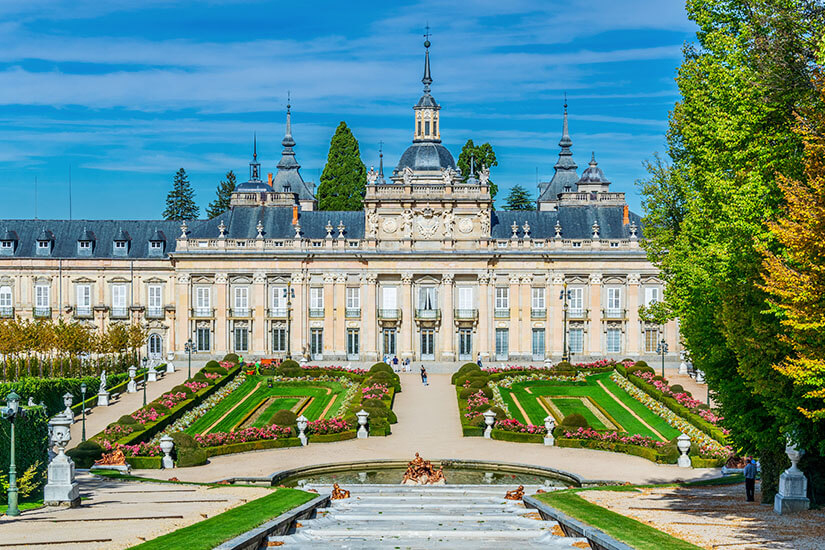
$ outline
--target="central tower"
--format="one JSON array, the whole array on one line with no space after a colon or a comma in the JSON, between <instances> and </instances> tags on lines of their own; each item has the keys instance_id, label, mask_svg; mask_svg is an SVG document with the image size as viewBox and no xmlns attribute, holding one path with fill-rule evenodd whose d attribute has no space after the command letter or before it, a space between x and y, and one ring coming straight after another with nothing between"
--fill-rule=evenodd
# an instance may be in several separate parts
<instances>
[{"instance_id":1,"label":"central tower","mask_svg":"<svg viewBox=\"0 0 825 550\"><path fill-rule=\"evenodd\" d=\"M424 86L424 93L414 107L415 113L415 121L414 142L429 142L440 143L439 122L439 112L441 108L434 99L430 93L430 87L432 83L429 58L429 52L430 40L424 41L425 49L425 60L424 75L422 79Z\"/></svg>"}]
</instances>

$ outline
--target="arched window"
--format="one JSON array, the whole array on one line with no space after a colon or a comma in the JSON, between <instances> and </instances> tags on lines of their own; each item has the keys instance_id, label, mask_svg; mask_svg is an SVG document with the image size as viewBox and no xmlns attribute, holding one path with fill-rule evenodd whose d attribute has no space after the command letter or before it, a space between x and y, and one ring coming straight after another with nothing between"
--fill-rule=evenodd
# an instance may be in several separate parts
<instances>
[{"instance_id":1,"label":"arched window","mask_svg":"<svg viewBox=\"0 0 825 550\"><path fill-rule=\"evenodd\" d=\"M161 357L162 351L162 339L160 335L154 333L149 336L148 343L149 355L153 358L157 358Z\"/></svg>"}]
</instances>

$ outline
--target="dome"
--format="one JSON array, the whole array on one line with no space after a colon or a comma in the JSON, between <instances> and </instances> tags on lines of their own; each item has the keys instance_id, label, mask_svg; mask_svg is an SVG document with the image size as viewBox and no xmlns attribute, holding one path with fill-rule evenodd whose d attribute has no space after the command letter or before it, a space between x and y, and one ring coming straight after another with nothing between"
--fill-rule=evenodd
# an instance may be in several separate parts
<instances>
[{"instance_id":1,"label":"dome","mask_svg":"<svg viewBox=\"0 0 825 550\"><path fill-rule=\"evenodd\" d=\"M407 166L414 171L438 171L449 168L456 170L456 165L453 157L446 147L439 143L427 142L422 142L418 143L413 143L403 154L396 168L396 171L403 171Z\"/></svg>"},{"instance_id":2,"label":"dome","mask_svg":"<svg viewBox=\"0 0 825 550\"><path fill-rule=\"evenodd\" d=\"M235 190L239 192L268 192L273 190L269 185L260 181L248 181L250 182L245 182L238 185Z\"/></svg>"},{"instance_id":3,"label":"dome","mask_svg":"<svg viewBox=\"0 0 825 550\"><path fill-rule=\"evenodd\" d=\"M610 182L606 178L601 168L599 168L596 162L594 153L593 154L588 168L584 170L581 177L578 182L578 184L609 184Z\"/></svg>"}]
</instances>

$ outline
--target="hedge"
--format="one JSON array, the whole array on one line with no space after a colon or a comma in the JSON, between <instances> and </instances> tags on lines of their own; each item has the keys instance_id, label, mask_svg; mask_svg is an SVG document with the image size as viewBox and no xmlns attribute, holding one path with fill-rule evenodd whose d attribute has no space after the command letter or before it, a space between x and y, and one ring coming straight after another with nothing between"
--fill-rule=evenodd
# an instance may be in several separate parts
<instances>
[{"instance_id":1,"label":"hedge","mask_svg":"<svg viewBox=\"0 0 825 550\"><path fill-rule=\"evenodd\" d=\"M131 457L126 457L126 461L133 469L161 469L162 465L162 457L158 456L150 457L133 456Z\"/></svg>"},{"instance_id":2,"label":"hedge","mask_svg":"<svg viewBox=\"0 0 825 550\"><path fill-rule=\"evenodd\" d=\"M690 456L692 468L712 468L721 467L725 465L727 459L715 458L705 458L698 456Z\"/></svg>"},{"instance_id":3,"label":"hedge","mask_svg":"<svg viewBox=\"0 0 825 550\"><path fill-rule=\"evenodd\" d=\"M329 434L311 434L307 436L310 443L324 443L355 439L357 436L357 429L353 429L337 433ZM376 434L370 433L370 435L380 435Z\"/></svg>"},{"instance_id":4,"label":"hedge","mask_svg":"<svg viewBox=\"0 0 825 550\"><path fill-rule=\"evenodd\" d=\"M483 436L484 428L473 426L466 424L462 423L462 435L465 437L479 437Z\"/></svg>"},{"instance_id":5,"label":"hedge","mask_svg":"<svg viewBox=\"0 0 825 550\"><path fill-rule=\"evenodd\" d=\"M207 457L219 456L224 455L259 450L298 446L302 445L297 437L289 437L291 438L270 439L216 446L204 448Z\"/></svg>"},{"instance_id":6,"label":"hedge","mask_svg":"<svg viewBox=\"0 0 825 550\"><path fill-rule=\"evenodd\" d=\"M555 445L559 447L572 448L586 448L623 453L641 457L656 463L673 463L667 462L666 457L653 448L625 444L613 442L608 442L593 440L556 438Z\"/></svg>"},{"instance_id":7,"label":"hedge","mask_svg":"<svg viewBox=\"0 0 825 550\"><path fill-rule=\"evenodd\" d=\"M473 426L470 422L464 415L468 404L466 400L461 398L461 387L456 387L456 393L458 404L459 414L462 427L462 432L463 436L470 437L483 436L484 428Z\"/></svg>"},{"instance_id":8,"label":"hedge","mask_svg":"<svg viewBox=\"0 0 825 550\"><path fill-rule=\"evenodd\" d=\"M41 407L21 407L21 410L25 410L24 416L19 416L15 421L15 458L18 479L35 463L39 461L38 473L34 478L37 484L33 494L39 493L46 482L46 472L48 465L48 446L49 442L48 429L48 418ZM10 424L7 419L0 417L0 469L3 477L7 479L10 460ZM0 487L0 497L5 498L6 492Z\"/></svg>"},{"instance_id":9,"label":"hedge","mask_svg":"<svg viewBox=\"0 0 825 550\"><path fill-rule=\"evenodd\" d=\"M544 438L544 434L532 434L528 433L512 432L504 430L493 429L491 433L491 438L497 440L526 443L543 443ZM482 432L483 435L484 428L479 428Z\"/></svg>"}]
</instances>

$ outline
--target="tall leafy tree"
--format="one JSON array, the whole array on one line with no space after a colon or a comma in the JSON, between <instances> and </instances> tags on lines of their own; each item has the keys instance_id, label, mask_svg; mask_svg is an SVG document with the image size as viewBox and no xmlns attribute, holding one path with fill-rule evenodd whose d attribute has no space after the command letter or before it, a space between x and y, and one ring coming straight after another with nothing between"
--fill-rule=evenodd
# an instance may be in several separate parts
<instances>
[{"instance_id":1,"label":"tall leafy tree","mask_svg":"<svg viewBox=\"0 0 825 550\"><path fill-rule=\"evenodd\" d=\"M515 185L507 196L504 208L506 210L536 210L536 205L534 199L531 197L529 192L523 187L519 185Z\"/></svg>"},{"instance_id":2,"label":"tall leafy tree","mask_svg":"<svg viewBox=\"0 0 825 550\"><path fill-rule=\"evenodd\" d=\"M225 212L230 209L230 199L236 185L236 176L232 170L226 172L225 180L221 180L216 191L216 199L210 203L205 212L210 220Z\"/></svg>"},{"instance_id":3,"label":"tall leafy tree","mask_svg":"<svg viewBox=\"0 0 825 550\"><path fill-rule=\"evenodd\" d=\"M498 165L495 153L490 143L486 143L476 146L470 138L462 148L457 164L463 178L469 177L472 167L476 176L483 167L491 168ZM494 200L498 191L498 187L490 178L489 183L489 188L491 196Z\"/></svg>"},{"instance_id":4,"label":"tall leafy tree","mask_svg":"<svg viewBox=\"0 0 825 550\"><path fill-rule=\"evenodd\" d=\"M343 120L338 126L331 140L327 162L321 175L318 191L318 202L320 210L362 210L366 186L366 168L361 160L358 142Z\"/></svg>"},{"instance_id":5,"label":"tall leafy tree","mask_svg":"<svg viewBox=\"0 0 825 550\"><path fill-rule=\"evenodd\" d=\"M688 16L698 25L697 44L688 46L676 80L682 97L671 114L668 141L672 167L658 160L650 165L651 178L643 184L646 248L650 259L658 265L667 284L665 296L669 310L679 317L682 336L697 368L704 371L738 450L759 455L763 466L762 500L773 501L778 475L787 462L783 451L786 434L803 432L807 451L822 454L824 439L796 408L801 392L772 366L781 363L790 350L779 319L771 310L766 292L759 287L762 258L759 250L780 248L769 232L769 224L779 213L783 198L776 181L778 173L801 178L801 141L794 131L794 108L810 100L810 85L789 85L790 80L775 76L799 68L799 64L770 63L762 54L765 47L783 47L774 59L788 59L808 55L804 37L817 35L814 19L808 18L806 0L687 0ZM782 88L773 87L778 80L784 83ZM784 30L797 29L789 36Z\"/></svg>"},{"instance_id":6,"label":"tall leafy tree","mask_svg":"<svg viewBox=\"0 0 825 550\"><path fill-rule=\"evenodd\" d=\"M166 201L166 208L163 213L164 219L171 220L185 220L196 219L199 215L199 208L195 202L194 197L194 191L189 182L188 177L184 168L180 168L176 173L174 177L173 186L172 190L168 193Z\"/></svg>"}]
</instances>

